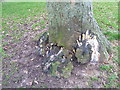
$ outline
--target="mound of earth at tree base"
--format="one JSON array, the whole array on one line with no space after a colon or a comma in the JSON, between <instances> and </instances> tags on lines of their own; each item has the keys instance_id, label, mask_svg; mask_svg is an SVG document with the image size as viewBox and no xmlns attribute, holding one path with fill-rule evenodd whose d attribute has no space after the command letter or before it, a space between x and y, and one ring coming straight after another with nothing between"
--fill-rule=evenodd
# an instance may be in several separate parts
<instances>
[{"instance_id":1,"label":"mound of earth at tree base","mask_svg":"<svg viewBox=\"0 0 120 90\"><path fill-rule=\"evenodd\" d=\"M82 65L80 64L84 65L89 63L92 64L96 64L100 61L99 60L100 55L99 50L100 49L99 45L96 35L93 34L90 30L86 30L86 32L82 33L79 35L77 40L75 41L74 42L72 47L70 50L65 48L64 46L58 46L58 44L56 43L49 42L49 33L47 32L45 32L42 34L37 42L37 48L39 52L39 55L43 57L42 63L42 67L44 72L50 73L54 76L58 76L58 77L62 76L66 77L70 76L71 73L73 69L73 67L75 64Z\"/></svg>"}]
</instances>

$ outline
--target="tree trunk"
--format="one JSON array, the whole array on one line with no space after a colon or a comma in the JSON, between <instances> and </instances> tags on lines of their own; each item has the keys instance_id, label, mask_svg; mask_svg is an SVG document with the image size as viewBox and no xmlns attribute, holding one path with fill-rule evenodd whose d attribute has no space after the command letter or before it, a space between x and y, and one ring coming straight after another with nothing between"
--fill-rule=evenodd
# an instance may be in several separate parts
<instances>
[{"instance_id":1,"label":"tree trunk","mask_svg":"<svg viewBox=\"0 0 120 90\"><path fill-rule=\"evenodd\" d=\"M57 43L59 47L60 46L66 47L64 48L71 51L76 43L76 41L79 37L81 35L84 33L84 34L88 31L86 30L91 30L91 33L95 35L99 44L99 56L98 54L99 61L101 61L108 60L109 58L110 50L111 46L109 42L102 33L99 27L97 22L96 21L93 16L93 13L92 2L84 2L81 0L81 2L48 2L47 5L48 9L49 23L49 38L50 42ZM76 51L76 55L81 53ZM79 57L80 56L76 57L79 58ZM83 52L83 49L82 50Z\"/></svg>"}]
</instances>

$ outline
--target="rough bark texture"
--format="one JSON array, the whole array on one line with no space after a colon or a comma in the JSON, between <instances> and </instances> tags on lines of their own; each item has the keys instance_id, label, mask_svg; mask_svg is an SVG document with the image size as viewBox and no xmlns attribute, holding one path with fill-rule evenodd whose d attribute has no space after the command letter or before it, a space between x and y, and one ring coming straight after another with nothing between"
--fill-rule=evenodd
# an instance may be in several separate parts
<instances>
[{"instance_id":1,"label":"rough bark texture","mask_svg":"<svg viewBox=\"0 0 120 90\"><path fill-rule=\"evenodd\" d=\"M101 59L99 60L108 60L111 46L109 42L102 33L99 27L97 22L96 21L93 16L93 13L92 2L84 2L80 1L82 2L48 2L47 5L48 9L49 23L49 38L50 42L56 43L59 45L57 46L62 46L69 50L71 50L75 44L76 41L81 33L85 33L87 30L91 30L97 37L98 43L99 41L100 51L100 55Z\"/></svg>"}]
</instances>

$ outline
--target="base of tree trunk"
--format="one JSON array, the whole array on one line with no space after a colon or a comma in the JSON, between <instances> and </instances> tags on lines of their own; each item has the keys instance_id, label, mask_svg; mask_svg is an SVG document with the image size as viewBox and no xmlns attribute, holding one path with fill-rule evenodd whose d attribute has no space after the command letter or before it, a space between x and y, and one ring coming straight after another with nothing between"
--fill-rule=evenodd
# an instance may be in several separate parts
<instances>
[{"instance_id":1,"label":"base of tree trunk","mask_svg":"<svg viewBox=\"0 0 120 90\"><path fill-rule=\"evenodd\" d=\"M91 1L85 2L82 0L79 1L81 2L76 2L77 1L75 0L75 2L69 2L64 3L58 2L47 2L48 11L49 23L49 32L48 39L49 37L48 43L52 42L54 45L56 42L57 47L62 47L63 50L62 50L64 58L70 61L76 62L80 64L85 64L87 63L96 64L99 62L106 62L107 64L111 51L111 46L109 42L106 38L101 31L99 26L98 25L98 24L93 16L93 12L92 3ZM50 46L49 44L48 46ZM50 52L49 50L48 52Z\"/></svg>"},{"instance_id":2,"label":"base of tree trunk","mask_svg":"<svg viewBox=\"0 0 120 90\"><path fill-rule=\"evenodd\" d=\"M71 49L67 49L63 46L60 46L56 43L49 42L49 34L48 32L44 32L40 37L37 43L39 54L43 57L42 68L43 66L43 71L45 72L49 72L54 76L66 76L64 77L70 76L71 72L73 68L73 62L77 63L78 64L86 64L88 63L93 64L97 64L99 61L101 53L100 52L100 47L99 43L97 39L97 36L90 31L91 30L86 30L86 32L82 33L80 33L78 39L75 40L75 44L74 42L73 45Z\"/></svg>"}]
</instances>

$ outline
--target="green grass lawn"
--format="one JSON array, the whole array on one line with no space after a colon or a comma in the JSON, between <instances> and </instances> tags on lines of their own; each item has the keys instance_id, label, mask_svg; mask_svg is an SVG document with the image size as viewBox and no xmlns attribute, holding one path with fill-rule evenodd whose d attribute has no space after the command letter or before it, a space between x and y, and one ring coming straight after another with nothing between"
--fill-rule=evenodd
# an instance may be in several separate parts
<instances>
[{"instance_id":1,"label":"green grass lawn","mask_svg":"<svg viewBox=\"0 0 120 90\"><path fill-rule=\"evenodd\" d=\"M120 39L120 33L118 33L118 3L114 2L94 2L93 5L94 16L98 23L101 29L105 35L109 36L108 39L111 40L115 40Z\"/></svg>"},{"instance_id":2,"label":"green grass lawn","mask_svg":"<svg viewBox=\"0 0 120 90\"><path fill-rule=\"evenodd\" d=\"M23 33L27 32L28 31L27 29L21 30L22 26L23 28L25 24L33 23L32 27L35 31L36 26L40 25L44 25L42 27L44 26L45 29L45 25L42 23L45 21L37 22L39 23L35 23L33 22L39 19L41 19L41 14L42 16L45 12L46 14L46 4L45 2L41 3L43 2L3 2L2 5L2 39L6 39L9 40L9 38L10 37L12 37L12 42L15 43L13 42L18 42L20 37L22 37ZM2 46L4 46L10 43L9 42L9 41L6 41L2 43ZM0 52L2 52L2 56L5 56L6 58L5 51L4 53L2 49L1 48ZM8 37L6 36L10 36Z\"/></svg>"},{"instance_id":3,"label":"green grass lawn","mask_svg":"<svg viewBox=\"0 0 120 90\"><path fill-rule=\"evenodd\" d=\"M37 14L44 13L44 11L45 13L46 3L42 2L44 3L40 2L6 2L2 3L2 14L3 18L9 18L7 17L12 18L10 17L15 18L13 17L22 18L26 18L30 16L39 15Z\"/></svg>"},{"instance_id":4,"label":"green grass lawn","mask_svg":"<svg viewBox=\"0 0 120 90\"><path fill-rule=\"evenodd\" d=\"M41 19L41 15L45 15L43 14L46 13L46 3L44 2L6 2L2 3L2 31L5 31L3 36L1 37L5 38L7 36L5 35L12 31L15 31L12 34L12 36L16 36L17 33L17 36L22 36L18 33L21 33L22 34L20 30L21 27L24 27L25 24L28 24L33 23L32 27L35 31L36 26L42 25L42 28L44 28L46 27L42 24L46 21L41 21L41 23L37 22L39 23L34 23L34 21L36 21L40 19ZM23 31L28 31L26 30L25 30Z\"/></svg>"}]
</instances>

